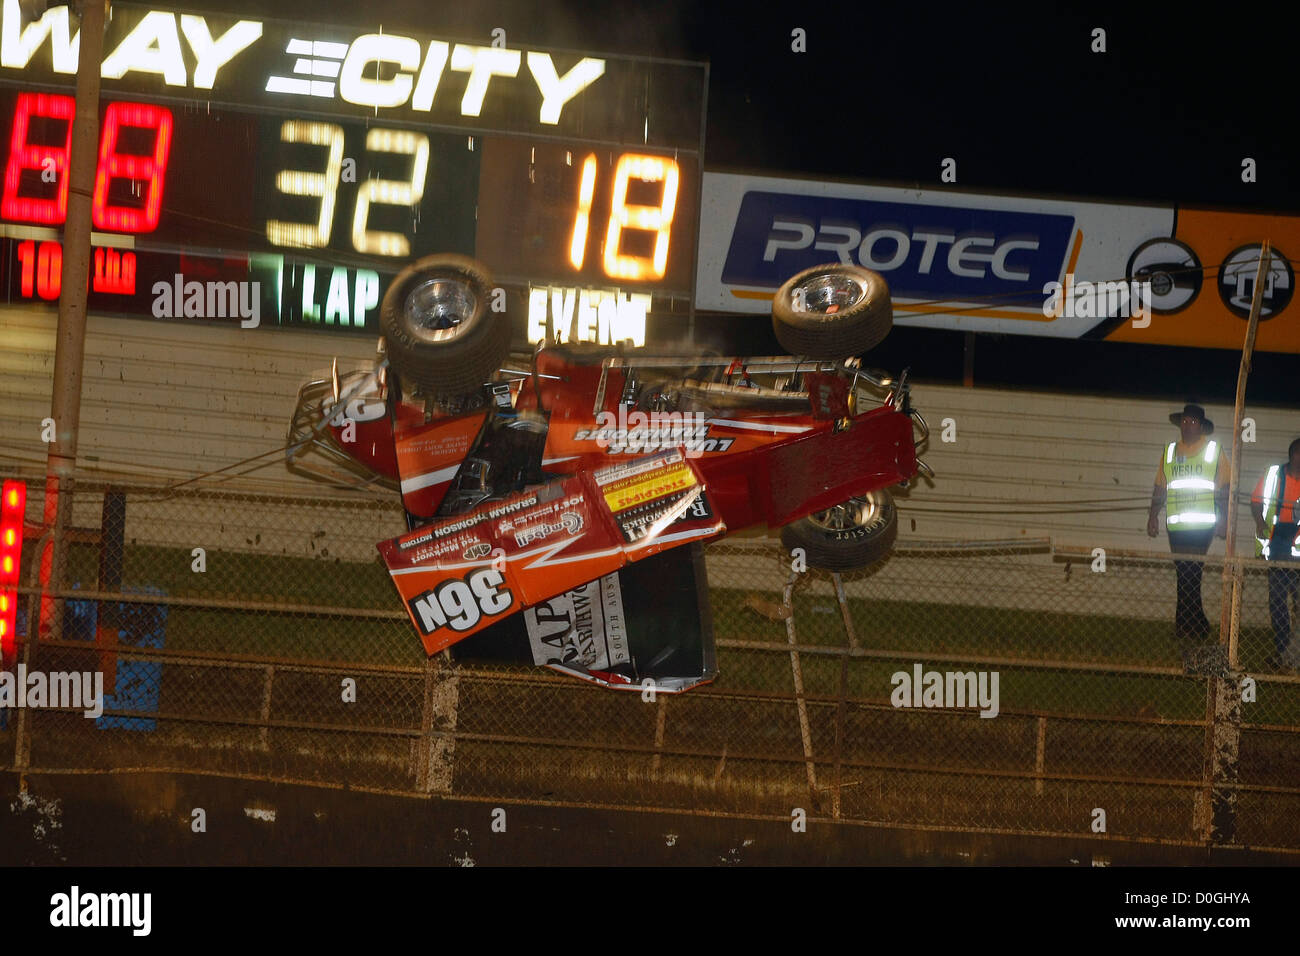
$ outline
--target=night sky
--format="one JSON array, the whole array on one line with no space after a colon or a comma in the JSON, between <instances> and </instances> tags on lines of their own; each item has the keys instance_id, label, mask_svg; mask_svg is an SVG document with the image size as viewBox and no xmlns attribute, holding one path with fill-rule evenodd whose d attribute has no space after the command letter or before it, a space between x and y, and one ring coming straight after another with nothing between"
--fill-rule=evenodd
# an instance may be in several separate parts
<instances>
[{"instance_id":1,"label":"night sky","mask_svg":"<svg viewBox=\"0 0 1300 956\"><path fill-rule=\"evenodd\" d=\"M493 27L506 29L508 43L705 60L711 70L706 159L709 166L937 185L940 159L952 155L959 163L958 186L1105 198L1169 200L1300 212L1300 161L1294 147L1294 69L1300 16L1272 11L1253 28L1244 9L1223 23L1165 6L1158 11L1099 13L1041 11L1022 16L983 5L793 3L765 6L739 3L637 2L615 4L474 2L439 4L408 0L361 4L324 0L298 0L292 8L304 18L365 27L405 28L486 41ZM284 18L286 10L260 0L199 0L187 6ZM1241 183L1240 161L1249 154L1260 164L1257 183ZM1107 53L1090 53L1091 30L1106 29ZM807 53L791 52L791 29L807 32Z\"/></svg>"},{"instance_id":2,"label":"night sky","mask_svg":"<svg viewBox=\"0 0 1300 956\"><path fill-rule=\"evenodd\" d=\"M788 3L779 5L686 2L601 4L573 2L432 4L413 0L367 4L298 0L293 12L302 19L487 40L493 27L504 28L510 46L541 46L705 60L711 64L705 168L938 186L942 158L957 159L957 188L1069 197L1159 201L1300 214L1300 159L1296 152L1294 70L1300 15L1227 6L1219 19L1173 4L1147 10L1015 12L990 5ZM1189 380L1201 401L1229 401L1236 387L1237 352L981 334L975 344L975 382L1187 398ZM920 378L961 380L965 336L960 333L898 328L872 358L880 366L911 365ZM1300 396L1300 356L1259 354L1249 396L1256 401L1289 404ZM210 0L193 7L280 18L287 11L255 0ZM1257 182L1241 182L1242 158L1257 160ZM807 53L792 52L791 30L806 30ZM1106 30L1106 53L1092 53L1092 30Z\"/></svg>"}]
</instances>

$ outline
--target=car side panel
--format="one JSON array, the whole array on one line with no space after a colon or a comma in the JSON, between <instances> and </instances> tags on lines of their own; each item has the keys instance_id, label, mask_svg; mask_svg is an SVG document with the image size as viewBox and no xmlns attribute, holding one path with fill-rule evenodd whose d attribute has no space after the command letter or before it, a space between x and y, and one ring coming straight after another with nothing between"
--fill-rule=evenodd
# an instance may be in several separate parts
<instances>
[{"instance_id":1,"label":"car side panel","mask_svg":"<svg viewBox=\"0 0 1300 956\"><path fill-rule=\"evenodd\" d=\"M776 527L842 502L848 498L909 480L917 470L911 418L886 406L874 410L853 420L852 426L842 431L819 430L774 447L769 452L766 467L770 480L764 508L768 525Z\"/></svg>"}]
</instances>

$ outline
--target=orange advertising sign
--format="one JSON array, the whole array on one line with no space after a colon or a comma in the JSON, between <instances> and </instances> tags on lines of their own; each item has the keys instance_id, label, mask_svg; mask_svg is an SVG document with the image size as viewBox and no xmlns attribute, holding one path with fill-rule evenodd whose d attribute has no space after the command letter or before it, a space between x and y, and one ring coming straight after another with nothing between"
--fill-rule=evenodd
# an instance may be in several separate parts
<instances>
[{"instance_id":1,"label":"orange advertising sign","mask_svg":"<svg viewBox=\"0 0 1300 956\"><path fill-rule=\"evenodd\" d=\"M1262 240L1269 240L1273 253L1266 267L1256 351L1300 353L1300 303L1293 302L1296 278L1291 258L1300 248L1300 217L1190 209L1178 210L1173 238L1147 241L1135 251L1129 262L1130 277L1151 278L1153 298L1149 327L1143 328L1132 322L1121 322L1106 336L1107 340L1231 349L1242 347L1255 283Z\"/></svg>"}]
</instances>

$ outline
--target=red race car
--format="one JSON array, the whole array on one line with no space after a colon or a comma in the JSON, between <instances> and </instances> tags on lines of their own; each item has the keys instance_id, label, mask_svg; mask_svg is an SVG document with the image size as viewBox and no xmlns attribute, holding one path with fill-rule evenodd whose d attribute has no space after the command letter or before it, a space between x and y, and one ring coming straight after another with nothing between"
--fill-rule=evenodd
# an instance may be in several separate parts
<instances>
[{"instance_id":1,"label":"red race car","mask_svg":"<svg viewBox=\"0 0 1300 956\"><path fill-rule=\"evenodd\" d=\"M835 263L792 276L774 296L773 329L790 357L752 358L649 354L622 346L544 345L510 367L510 321L493 307L493 283L482 265L460 256L435 256L412 264L395 279L382 304L380 359L371 367L302 386L290 430L289 467L348 485L386 484L401 493L409 532L377 546L428 653L434 654L532 607L527 630L533 637L565 606L568 632L549 642L533 641L533 660L614 686L631 684L645 672L613 638L594 656L579 621L585 600L597 600L604 629L618 631L623 599L609 603L610 582L652 556L759 524L777 528L787 549L803 548L808 565L839 571L863 567L887 555L896 537L896 515L888 487L910 482L925 466L915 455L928 430L910 403L905 371L898 379L862 367L855 356L879 343L893 323L888 290L878 273ZM665 689L681 689L709 678L710 640L702 671ZM666 581L672 573L658 565L642 577ZM680 586L703 591L699 573Z\"/></svg>"}]
</instances>

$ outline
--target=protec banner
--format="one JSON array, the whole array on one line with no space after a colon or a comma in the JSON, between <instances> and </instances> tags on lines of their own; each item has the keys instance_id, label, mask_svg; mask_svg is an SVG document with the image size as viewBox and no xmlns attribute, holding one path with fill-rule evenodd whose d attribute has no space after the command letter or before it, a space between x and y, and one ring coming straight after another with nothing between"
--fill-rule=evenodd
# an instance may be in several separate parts
<instances>
[{"instance_id":1,"label":"protec banner","mask_svg":"<svg viewBox=\"0 0 1300 956\"><path fill-rule=\"evenodd\" d=\"M1268 269L1257 349L1300 353L1300 307L1289 308L1295 279L1286 252L1300 247L1300 217L1257 215L1150 205L1034 198L708 172L704 176L696 307L708 311L764 313L780 282L804 268L833 261L862 265L880 272L890 284L897 324L960 330L1236 349L1241 345L1262 238L1272 240L1274 256Z\"/></svg>"}]
</instances>

